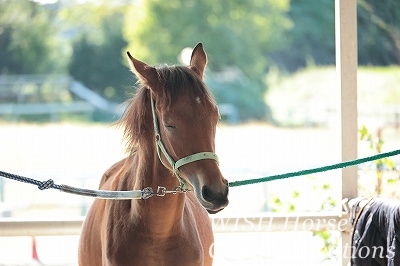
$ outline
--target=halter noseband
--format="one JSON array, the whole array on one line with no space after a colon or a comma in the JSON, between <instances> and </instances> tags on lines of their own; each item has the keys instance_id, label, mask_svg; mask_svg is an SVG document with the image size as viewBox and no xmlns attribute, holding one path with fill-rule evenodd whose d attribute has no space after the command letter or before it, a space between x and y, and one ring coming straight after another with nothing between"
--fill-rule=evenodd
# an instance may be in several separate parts
<instances>
[{"instance_id":1,"label":"halter noseband","mask_svg":"<svg viewBox=\"0 0 400 266\"><path fill-rule=\"evenodd\" d=\"M185 180L179 175L179 168L184 165L200 160L206 159L210 159L215 160L218 164L218 157L215 153L211 152L202 152L193 154L180 159L175 162L173 158L169 155L161 139L157 115L155 109L155 102L151 96L151 103L153 119L157 152L159 159L164 166L168 168L163 161L161 157L160 150L163 154L169 163L172 168L174 174L180 182L180 190L185 191L189 190L189 187Z\"/></svg>"}]
</instances>

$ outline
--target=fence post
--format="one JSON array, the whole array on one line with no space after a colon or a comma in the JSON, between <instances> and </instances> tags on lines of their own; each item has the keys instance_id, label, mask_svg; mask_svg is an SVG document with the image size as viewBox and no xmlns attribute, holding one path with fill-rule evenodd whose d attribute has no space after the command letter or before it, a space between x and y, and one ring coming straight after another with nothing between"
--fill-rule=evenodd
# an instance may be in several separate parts
<instances>
[{"instance_id":1,"label":"fence post","mask_svg":"<svg viewBox=\"0 0 400 266\"><path fill-rule=\"evenodd\" d=\"M341 161L347 161L357 158L357 144L358 140L357 109L357 15L356 0L336 0L335 5L335 23L336 55L337 83L339 95L339 105L338 112L340 124L340 133ZM357 167L344 168L341 173L342 177L342 198L353 198L357 196L358 179L357 174ZM342 232L342 265L349 265L350 261L350 255L351 238L350 233Z\"/></svg>"}]
</instances>

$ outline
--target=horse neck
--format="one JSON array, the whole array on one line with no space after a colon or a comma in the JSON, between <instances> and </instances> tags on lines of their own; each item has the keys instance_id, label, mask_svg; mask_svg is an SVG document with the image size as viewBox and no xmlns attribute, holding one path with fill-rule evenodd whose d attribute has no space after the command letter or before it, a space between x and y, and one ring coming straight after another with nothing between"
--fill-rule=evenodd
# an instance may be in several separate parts
<instances>
[{"instance_id":1,"label":"horse neck","mask_svg":"<svg viewBox=\"0 0 400 266\"><path fill-rule=\"evenodd\" d=\"M168 194L161 197L156 195L149 199L145 200L132 200L132 215L136 221L138 219L144 220L149 229L158 233L163 232L177 232L175 227L180 225L182 221L185 198L185 193L179 193L177 194ZM133 171L136 177L132 178L135 182L132 189L140 190L146 187L151 187L156 193L158 186L165 187L168 191L180 184L174 174L162 164L159 159L155 149L153 148L145 152L139 149L134 164L138 165L137 171Z\"/></svg>"}]
</instances>

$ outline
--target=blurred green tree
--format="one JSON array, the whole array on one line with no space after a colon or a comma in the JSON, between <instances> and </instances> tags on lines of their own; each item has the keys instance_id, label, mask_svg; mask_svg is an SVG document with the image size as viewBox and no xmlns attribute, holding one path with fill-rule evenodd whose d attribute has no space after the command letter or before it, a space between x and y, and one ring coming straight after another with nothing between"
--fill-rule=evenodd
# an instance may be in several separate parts
<instances>
[{"instance_id":1,"label":"blurred green tree","mask_svg":"<svg viewBox=\"0 0 400 266\"><path fill-rule=\"evenodd\" d=\"M38 74L60 72L64 62L60 56L56 61L57 44L56 31L57 29L52 22L54 18L54 13L52 9L47 9L33 1L25 0L14 1L12 0L1 0L0 5L0 74Z\"/></svg>"},{"instance_id":2,"label":"blurred green tree","mask_svg":"<svg viewBox=\"0 0 400 266\"><path fill-rule=\"evenodd\" d=\"M105 3L97 4L85 3L79 10L66 6L63 11L63 17L70 28L70 31L74 32L72 49L73 51L68 68L69 74L89 88L111 101L123 102L125 98L125 92L127 87L133 85L136 81L125 64L126 59L122 53L127 44L122 35L122 26L124 14L123 9L121 5L112 6ZM88 15L79 19L83 12Z\"/></svg>"},{"instance_id":3,"label":"blurred green tree","mask_svg":"<svg viewBox=\"0 0 400 266\"><path fill-rule=\"evenodd\" d=\"M335 19L334 14L335 2L330 0L321 0L317 4L311 1L290 0L290 9L287 13L293 23L293 27L286 31L285 35L288 42L287 46L274 51L272 57L274 62L282 69L292 72L308 65L330 65L335 63L335 39L334 35ZM400 64L400 1L396 0L390 0L382 2L371 0L357 0L358 44L358 57L360 65L381 65Z\"/></svg>"},{"instance_id":4,"label":"blurred green tree","mask_svg":"<svg viewBox=\"0 0 400 266\"><path fill-rule=\"evenodd\" d=\"M291 0L288 15L292 21L293 27L286 31L285 35L288 45L274 51L272 56L274 61L280 68L291 72L308 65L331 65L335 63L335 1L329 0L322 0L317 2L311 1L307 1Z\"/></svg>"},{"instance_id":5,"label":"blurred green tree","mask_svg":"<svg viewBox=\"0 0 400 266\"><path fill-rule=\"evenodd\" d=\"M185 1L177 0L166 1L156 0L138 1L129 8L125 21L124 34L129 43L128 48L134 56L150 64L154 64L162 62L175 64L178 56L184 47L192 47L198 42L203 42L209 57L208 71L222 73L234 68L240 72L238 77L229 81L214 89L218 89L217 101L222 102L230 101L240 108L239 113L242 118L265 118L265 106L263 98L266 87L262 81L270 63L268 56L270 52L285 44L283 31L292 25L285 15L289 7L289 0L221 1L206 0L202 1L190 0ZM231 93L238 93L237 97L230 97ZM217 87L219 82L214 83ZM254 112L249 112L252 108Z\"/></svg>"},{"instance_id":6,"label":"blurred green tree","mask_svg":"<svg viewBox=\"0 0 400 266\"><path fill-rule=\"evenodd\" d=\"M383 65L400 64L400 1L396 0L387 0L383 2L371 0L358 0L358 53L359 63L365 65Z\"/></svg>"},{"instance_id":7,"label":"blurred green tree","mask_svg":"<svg viewBox=\"0 0 400 266\"><path fill-rule=\"evenodd\" d=\"M288 0L220 1L173 0L169 1L151 0L130 2L129 0L109 1L105 0L81 2L77 0L59 1L53 4L42 5L30 0L0 0L0 74L22 74L69 73L88 87L111 100L121 102L125 97L126 88L136 81L126 65L125 51L129 49L133 55L151 64L166 62L173 64L178 61L177 56L184 47L192 47L199 41L204 43L210 59L207 80L219 102L229 102L238 107L242 119L254 118L263 119L267 112L264 102L265 85L264 78L270 67L275 65L290 72L311 64L319 65L333 64L335 59L334 36L334 0L320 0L317 5L311 1ZM400 0L388 0L383 3L371 0L358 0L358 52L360 65L381 65L400 64Z\"/></svg>"},{"instance_id":8,"label":"blurred green tree","mask_svg":"<svg viewBox=\"0 0 400 266\"><path fill-rule=\"evenodd\" d=\"M129 48L135 55L152 64L163 62L175 63L178 55L184 47L192 47L198 42L203 42L210 57L209 68L213 71L221 71L227 66L238 66L248 78L259 78L265 71L268 64L267 56L271 50L278 48L285 42L282 35L283 30L291 26L290 22L285 18L285 13L289 8L287 0L273 1L258 0L249 2L241 1L214 1L210 0L200 1L190 0L186 1L174 0L169 1L150 0L140 1L129 8L124 30L125 36L129 43Z\"/></svg>"}]
</instances>

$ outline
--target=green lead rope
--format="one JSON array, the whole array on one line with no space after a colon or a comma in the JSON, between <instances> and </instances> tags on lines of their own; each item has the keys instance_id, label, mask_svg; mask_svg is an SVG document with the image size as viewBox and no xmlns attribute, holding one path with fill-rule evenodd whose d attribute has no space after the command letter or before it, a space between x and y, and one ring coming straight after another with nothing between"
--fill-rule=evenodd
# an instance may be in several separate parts
<instances>
[{"instance_id":1,"label":"green lead rope","mask_svg":"<svg viewBox=\"0 0 400 266\"><path fill-rule=\"evenodd\" d=\"M388 152L379 154L363 158L348 161L326 166L298 171L275 175L260 178L238 181L230 182L228 187L234 187L253 184L283 179L299 176L322 172L356 165L371 161L373 161L388 157L394 156L400 154L400 150L395 150Z\"/></svg>"}]
</instances>

